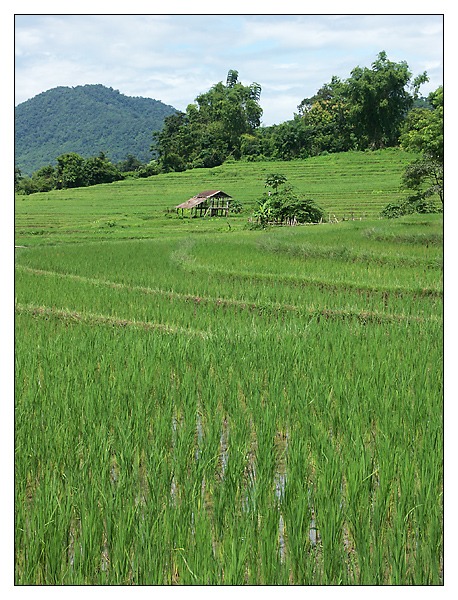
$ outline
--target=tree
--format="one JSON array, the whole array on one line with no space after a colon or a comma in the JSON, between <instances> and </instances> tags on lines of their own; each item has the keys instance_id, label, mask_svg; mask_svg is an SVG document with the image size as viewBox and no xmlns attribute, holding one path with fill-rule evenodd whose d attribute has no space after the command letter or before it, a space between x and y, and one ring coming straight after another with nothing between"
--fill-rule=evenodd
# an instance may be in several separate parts
<instances>
[{"instance_id":1,"label":"tree","mask_svg":"<svg viewBox=\"0 0 458 600\"><path fill-rule=\"evenodd\" d=\"M254 213L252 214L252 218L256 219L264 227L273 217L273 211L271 199L267 194L264 194L262 198L258 200L258 206Z\"/></svg>"},{"instance_id":2,"label":"tree","mask_svg":"<svg viewBox=\"0 0 458 600\"><path fill-rule=\"evenodd\" d=\"M27 195L39 192L47 192L55 188L56 180L56 172L54 166L49 165L35 171L31 177L21 177L19 168L15 174L15 191L19 194Z\"/></svg>"},{"instance_id":3,"label":"tree","mask_svg":"<svg viewBox=\"0 0 458 600\"><path fill-rule=\"evenodd\" d=\"M314 222L319 222L325 215L324 210L313 200L297 192L292 187L287 186L271 197L272 206L274 219L281 222L288 220L294 220L299 223Z\"/></svg>"},{"instance_id":4,"label":"tree","mask_svg":"<svg viewBox=\"0 0 458 600\"><path fill-rule=\"evenodd\" d=\"M401 145L405 150L421 153L421 157L408 165L404 171L402 184L404 188L414 191L412 198L422 202L437 195L443 205L444 177L443 173L444 161L444 132L443 109L443 89L441 85L436 91L430 94L429 99L434 108L433 112L425 108L413 109L406 119L404 130L401 136Z\"/></svg>"},{"instance_id":5,"label":"tree","mask_svg":"<svg viewBox=\"0 0 458 600\"><path fill-rule=\"evenodd\" d=\"M318 155L324 152L342 152L355 148L355 137L352 130L352 126L349 116L349 103L345 96L345 83L333 75L331 82L323 85L313 97L304 99L298 106L300 122L304 133L304 140L302 146L302 156L311 156Z\"/></svg>"},{"instance_id":6,"label":"tree","mask_svg":"<svg viewBox=\"0 0 458 600\"><path fill-rule=\"evenodd\" d=\"M29 177L25 177L16 185L15 192L20 195L27 195L36 193L40 191L37 186L36 182L33 178Z\"/></svg>"},{"instance_id":7,"label":"tree","mask_svg":"<svg viewBox=\"0 0 458 600\"><path fill-rule=\"evenodd\" d=\"M160 170L160 169L156 160L152 160L147 164L142 166L137 172L139 178L144 178L151 177L151 176L159 174Z\"/></svg>"},{"instance_id":8,"label":"tree","mask_svg":"<svg viewBox=\"0 0 458 600\"><path fill-rule=\"evenodd\" d=\"M333 76L330 83L326 83L319 89L315 95L310 98L305 98L298 106L299 115L303 116L312 111L313 107L318 104L324 106L331 102L335 102L342 101L344 86L340 78Z\"/></svg>"},{"instance_id":9,"label":"tree","mask_svg":"<svg viewBox=\"0 0 458 600\"><path fill-rule=\"evenodd\" d=\"M124 173L136 171L143 167L143 163L137 158L131 154L127 154L125 160L118 163L117 166L120 171Z\"/></svg>"},{"instance_id":10,"label":"tree","mask_svg":"<svg viewBox=\"0 0 458 600\"><path fill-rule=\"evenodd\" d=\"M439 86L437 90L433 92L428 96L428 101L433 105L433 111L426 108L420 108L412 110L407 116L400 139L401 145L404 149L414 152L420 152L432 159L443 163L444 157L444 133L443 86Z\"/></svg>"},{"instance_id":11,"label":"tree","mask_svg":"<svg viewBox=\"0 0 458 600\"><path fill-rule=\"evenodd\" d=\"M193 149L194 141L192 137L187 137L188 123L189 123L187 114L180 111L165 118L162 130L153 133L153 144L150 151L157 152L161 168L164 172L184 170L186 164L189 160Z\"/></svg>"},{"instance_id":12,"label":"tree","mask_svg":"<svg viewBox=\"0 0 458 600\"><path fill-rule=\"evenodd\" d=\"M298 118L292 120L273 127L272 132L272 136L273 156L277 157L283 160L290 160L302 156L303 152L306 147L308 139L308 131L302 125Z\"/></svg>"},{"instance_id":13,"label":"tree","mask_svg":"<svg viewBox=\"0 0 458 600\"><path fill-rule=\"evenodd\" d=\"M96 185L102 183L109 183L125 178L117 167L110 162L104 152L100 152L98 156L86 159L75 153L66 153L57 158L57 169L51 165L40 168L30 176L19 181L16 176L15 184L17 193L30 194L38 192L47 192L57 188L58 189Z\"/></svg>"},{"instance_id":14,"label":"tree","mask_svg":"<svg viewBox=\"0 0 458 600\"><path fill-rule=\"evenodd\" d=\"M20 183L23 178L21 171L19 168L20 167L15 167L14 176L15 177L14 181L15 189L19 186Z\"/></svg>"},{"instance_id":15,"label":"tree","mask_svg":"<svg viewBox=\"0 0 458 600\"><path fill-rule=\"evenodd\" d=\"M247 134L252 135L255 129L260 126L262 110L259 104L261 85L254 83L247 87L238 82L238 71L229 70L225 84L220 81L207 92L197 96L194 102L188 106L185 113L178 113L166 118L163 130L152 135L156 143L151 149L158 153L160 166L163 171L176 171L199 167L210 167L220 165L227 157L241 158L242 135Z\"/></svg>"},{"instance_id":16,"label":"tree","mask_svg":"<svg viewBox=\"0 0 458 600\"><path fill-rule=\"evenodd\" d=\"M276 173L278 174L272 174L268 175L265 181L265 187L272 187L275 189L275 193L277 193L279 184L280 185L286 184L287 178L285 175Z\"/></svg>"},{"instance_id":17,"label":"tree","mask_svg":"<svg viewBox=\"0 0 458 600\"><path fill-rule=\"evenodd\" d=\"M107 158L104 152L100 152L98 156L88 158L84 163L83 168L83 174L85 185L89 186L104 183L110 183L122 179L124 177L116 166L111 163Z\"/></svg>"},{"instance_id":18,"label":"tree","mask_svg":"<svg viewBox=\"0 0 458 600\"><path fill-rule=\"evenodd\" d=\"M75 153L65 153L57 158L57 189L80 187L85 185L84 163L86 159Z\"/></svg>"},{"instance_id":19,"label":"tree","mask_svg":"<svg viewBox=\"0 0 458 600\"><path fill-rule=\"evenodd\" d=\"M251 134L242 134L241 139L241 155L248 158L248 160L261 154L261 141L259 137L255 135Z\"/></svg>"},{"instance_id":20,"label":"tree","mask_svg":"<svg viewBox=\"0 0 458 600\"><path fill-rule=\"evenodd\" d=\"M231 88L232 88L236 85L238 78L238 71L234 70L229 70L228 73L226 81L226 87Z\"/></svg>"},{"instance_id":21,"label":"tree","mask_svg":"<svg viewBox=\"0 0 458 600\"><path fill-rule=\"evenodd\" d=\"M278 186L283 185L286 181L286 176L279 174L272 174L266 178L266 186L276 187L273 193L264 193L262 197L258 199L258 205L257 209L251 217L255 219L263 226L272 221L281 223L287 220L291 221L295 220L297 223L318 222L324 217L324 210L312 200L297 192L290 186L282 187L280 191L277 190Z\"/></svg>"},{"instance_id":22,"label":"tree","mask_svg":"<svg viewBox=\"0 0 458 600\"><path fill-rule=\"evenodd\" d=\"M433 160L429 156L412 162L406 166L402 179L402 184L405 189L413 190L415 193L414 195L417 200L430 198L437 195L443 205L443 192L444 184L443 163Z\"/></svg>"},{"instance_id":23,"label":"tree","mask_svg":"<svg viewBox=\"0 0 458 600\"><path fill-rule=\"evenodd\" d=\"M37 190L41 192L46 192L51 190L55 188L56 182L56 170L51 164L40 169L33 173L32 178L35 183Z\"/></svg>"},{"instance_id":24,"label":"tree","mask_svg":"<svg viewBox=\"0 0 458 600\"><path fill-rule=\"evenodd\" d=\"M381 51L371 69L358 67L351 71L351 77L346 80L344 94L349 106L349 115L354 132L361 146L376 149L386 146L393 146L397 144L400 131L400 127L418 92L420 85L429 80L425 72L411 82L412 75L406 62L395 63L388 60L386 52ZM413 90L413 96L408 90Z\"/></svg>"},{"instance_id":25,"label":"tree","mask_svg":"<svg viewBox=\"0 0 458 600\"><path fill-rule=\"evenodd\" d=\"M229 212L233 214L241 213L243 209L243 205L240 201L240 200L233 198L229 200Z\"/></svg>"}]
</instances>

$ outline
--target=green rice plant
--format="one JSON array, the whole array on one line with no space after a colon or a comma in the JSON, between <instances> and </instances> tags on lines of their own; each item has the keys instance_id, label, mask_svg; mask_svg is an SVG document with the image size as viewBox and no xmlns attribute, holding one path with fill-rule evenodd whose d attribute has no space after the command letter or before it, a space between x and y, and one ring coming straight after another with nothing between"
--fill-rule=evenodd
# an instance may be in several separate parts
<instances>
[{"instance_id":1,"label":"green rice plant","mask_svg":"<svg viewBox=\"0 0 458 600\"><path fill-rule=\"evenodd\" d=\"M316 456L317 463L316 472L316 481L311 494L311 503L314 508L315 520L320 540L320 563L322 570L320 582L324 584L343 584L342 576L344 563L343 548L344 513L342 497L342 470L339 457L328 444L327 440L317 438L314 442L318 442Z\"/></svg>"},{"instance_id":2,"label":"green rice plant","mask_svg":"<svg viewBox=\"0 0 458 600\"><path fill-rule=\"evenodd\" d=\"M310 500L310 489L313 467L310 452L310 443L302 430L294 427L289 434L287 461L287 471L284 491L281 497L281 510L284 517L286 548L285 553L287 565L291 571L292 582L297 585L311 585L314 581L316 562L316 532L312 506Z\"/></svg>"},{"instance_id":3,"label":"green rice plant","mask_svg":"<svg viewBox=\"0 0 458 600\"><path fill-rule=\"evenodd\" d=\"M372 539L371 532L372 527L371 523L372 479L375 473L373 460L371 454L371 447L367 448L363 440L355 439L352 446L346 446L345 493L345 515L349 528L349 534L356 553L357 571L357 582L364 585L372 581L374 575L371 563L371 543Z\"/></svg>"},{"instance_id":4,"label":"green rice plant","mask_svg":"<svg viewBox=\"0 0 458 600\"><path fill-rule=\"evenodd\" d=\"M243 231L211 236L164 232L157 239L35 246L17 255L15 327L15 583L168 585L261 584L443 584L442 272L431 264L442 253L439 245L428 248L400 239L395 246L360 235L368 223L348 223L340 229L277 230L263 246L261 234ZM304 258L299 249L304 245L317 256ZM409 225L399 224L400 235Z\"/></svg>"}]
</instances>

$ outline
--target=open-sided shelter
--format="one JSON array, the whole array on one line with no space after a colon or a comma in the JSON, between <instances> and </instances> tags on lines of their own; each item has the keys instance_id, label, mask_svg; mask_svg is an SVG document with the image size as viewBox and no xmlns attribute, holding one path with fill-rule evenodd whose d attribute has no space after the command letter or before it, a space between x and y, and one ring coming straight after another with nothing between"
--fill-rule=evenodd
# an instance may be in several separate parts
<instances>
[{"instance_id":1,"label":"open-sided shelter","mask_svg":"<svg viewBox=\"0 0 458 600\"><path fill-rule=\"evenodd\" d=\"M229 211L229 201L232 197L220 190L215 190L211 191L205 191L198 194L182 204L175 206L177 213L181 208L182 214L185 209L191 209L191 216L227 216Z\"/></svg>"}]
</instances>

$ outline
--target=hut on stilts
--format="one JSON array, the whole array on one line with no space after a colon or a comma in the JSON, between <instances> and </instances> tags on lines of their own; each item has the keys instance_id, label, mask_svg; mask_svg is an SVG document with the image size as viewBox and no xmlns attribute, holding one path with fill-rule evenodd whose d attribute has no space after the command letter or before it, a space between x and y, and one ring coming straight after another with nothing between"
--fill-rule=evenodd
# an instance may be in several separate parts
<instances>
[{"instance_id":1,"label":"hut on stilts","mask_svg":"<svg viewBox=\"0 0 458 600\"><path fill-rule=\"evenodd\" d=\"M229 201L232 197L220 190L215 190L211 191L205 191L198 194L181 204L175 206L178 215L180 208L183 216L183 210L191 210L191 217L218 216L228 216L229 210Z\"/></svg>"}]
</instances>

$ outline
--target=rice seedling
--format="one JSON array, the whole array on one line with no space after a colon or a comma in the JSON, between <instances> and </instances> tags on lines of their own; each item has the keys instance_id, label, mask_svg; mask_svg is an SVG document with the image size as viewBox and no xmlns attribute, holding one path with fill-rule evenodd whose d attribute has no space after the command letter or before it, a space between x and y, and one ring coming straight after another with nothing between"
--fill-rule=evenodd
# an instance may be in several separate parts
<instances>
[{"instance_id":1,"label":"rice seedling","mask_svg":"<svg viewBox=\"0 0 458 600\"><path fill-rule=\"evenodd\" d=\"M370 225L347 223L340 229L221 233L210 236L168 232L157 239L35 246L18 253L15 284L15 584L192 585L239 584L345 585L352 584L443 585L443 542L442 279L440 243L425 248L420 233L434 229L431 224L398 224L391 235L363 235Z\"/></svg>"}]
</instances>

